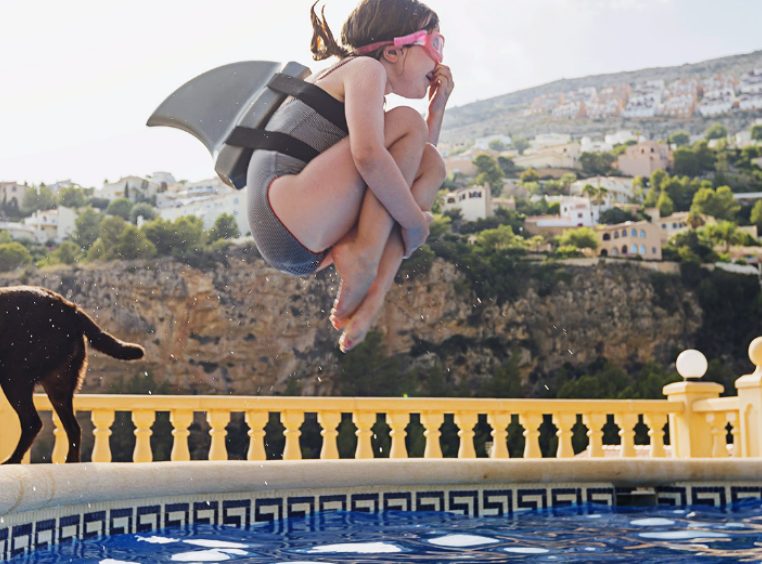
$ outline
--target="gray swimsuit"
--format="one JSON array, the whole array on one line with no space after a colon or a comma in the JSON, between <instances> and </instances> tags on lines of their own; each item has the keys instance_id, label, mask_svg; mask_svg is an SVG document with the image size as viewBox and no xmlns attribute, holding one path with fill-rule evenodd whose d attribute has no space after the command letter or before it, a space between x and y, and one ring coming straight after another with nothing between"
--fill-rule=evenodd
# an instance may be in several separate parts
<instances>
[{"instance_id":1,"label":"gray swimsuit","mask_svg":"<svg viewBox=\"0 0 762 564\"><path fill-rule=\"evenodd\" d=\"M294 157L271 150L255 150L247 171L248 215L251 232L260 253L271 266L286 273L297 275L313 274L328 251L315 253L306 248L288 229L275 214L269 202L269 189L273 180L284 175L298 174L308 163ZM273 115L265 129L285 133L307 144L318 152L322 152L347 136L346 132L300 100L289 97ZM332 72L347 60L328 70Z\"/></svg>"}]
</instances>

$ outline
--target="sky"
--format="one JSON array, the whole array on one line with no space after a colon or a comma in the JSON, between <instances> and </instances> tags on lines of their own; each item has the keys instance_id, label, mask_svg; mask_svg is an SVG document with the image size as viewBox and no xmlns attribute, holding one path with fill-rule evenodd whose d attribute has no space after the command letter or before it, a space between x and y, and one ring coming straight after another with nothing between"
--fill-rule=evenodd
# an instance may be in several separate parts
<instances>
[{"instance_id":1,"label":"sky","mask_svg":"<svg viewBox=\"0 0 762 564\"><path fill-rule=\"evenodd\" d=\"M177 179L198 180L213 176L212 158L194 137L174 129L145 127L146 119L161 101L187 80L214 67L242 60L298 61L317 71L327 64L312 62L309 51L311 28L308 15L311 0L65 0L0 0L0 180L39 183L70 179L85 186L97 186L129 174L148 175L155 171L170 171ZM451 67L456 85L449 105L458 106L559 79L659 66L671 66L762 49L762 0L474 0L431 0L426 3L438 13L446 40L445 63ZM356 0L325 0L326 16L337 37ZM423 112L426 105L414 100L413 105ZM391 107L404 100L391 100Z\"/></svg>"}]
</instances>

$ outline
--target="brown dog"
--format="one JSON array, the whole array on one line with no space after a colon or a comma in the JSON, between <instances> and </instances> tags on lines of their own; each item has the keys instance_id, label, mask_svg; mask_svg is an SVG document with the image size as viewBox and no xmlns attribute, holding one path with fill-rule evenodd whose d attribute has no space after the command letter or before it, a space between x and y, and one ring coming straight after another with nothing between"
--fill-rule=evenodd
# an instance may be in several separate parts
<instances>
[{"instance_id":1,"label":"brown dog","mask_svg":"<svg viewBox=\"0 0 762 564\"><path fill-rule=\"evenodd\" d=\"M15 450L5 463L19 463L43 425L33 403L34 384L41 383L67 433L69 447L66 462L79 462L81 430L74 414L73 397L83 380L87 367L86 340L98 350L115 358L129 360L143 358L144 350L141 346L121 341L101 329L92 318L74 304L55 292L40 287L18 286L0 289L0 385L10 404L18 414L21 426L21 437Z\"/></svg>"}]
</instances>

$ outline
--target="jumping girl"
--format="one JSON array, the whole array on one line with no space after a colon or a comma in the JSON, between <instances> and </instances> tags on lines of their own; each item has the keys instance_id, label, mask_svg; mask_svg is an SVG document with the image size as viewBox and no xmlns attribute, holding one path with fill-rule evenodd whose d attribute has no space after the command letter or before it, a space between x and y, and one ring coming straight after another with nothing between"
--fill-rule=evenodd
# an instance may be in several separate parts
<instances>
[{"instance_id":1,"label":"jumping girl","mask_svg":"<svg viewBox=\"0 0 762 564\"><path fill-rule=\"evenodd\" d=\"M314 32L310 48L316 61L337 55L341 61L309 80L330 110L321 114L297 98L289 98L274 114L265 129L291 136L318 153L309 162L275 151L255 150L250 163L247 180L249 223L261 254L273 266L290 274L306 275L334 263L342 282L330 317L334 327L343 331L338 343L342 351L348 351L363 340L380 309L403 258L410 256L428 237L432 203L445 177L444 163L436 148L446 104L454 86L450 69L442 64L444 42L436 13L417 0L361 0L342 28L341 44L336 42L323 13L318 17L313 3L311 14ZM385 95L392 93L408 98L430 98L426 121L411 107L398 107L384 112Z\"/></svg>"}]
</instances>

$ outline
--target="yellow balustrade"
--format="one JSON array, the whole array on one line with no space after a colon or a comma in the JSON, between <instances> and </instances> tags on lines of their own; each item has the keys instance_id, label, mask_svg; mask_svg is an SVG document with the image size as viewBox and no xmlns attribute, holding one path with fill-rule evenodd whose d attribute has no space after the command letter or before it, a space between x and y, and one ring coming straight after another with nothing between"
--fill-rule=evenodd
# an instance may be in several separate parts
<instances>
[{"instance_id":1,"label":"yellow balustrade","mask_svg":"<svg viewBox=\"0 0 762 564\"><path fill-rule=\"evenodd\" d=\"M757 367L755 372L737 379L738 396L719 397L723 387L712 382L680 381L665 386L663 400L553 400L474 398L397 398L121 395L76 395L73 402L77 412L89 412L93 427L92 461L111 462L110 438L117 411L129 413L135 428L134 462L151 462L154 458L151 446L152 429L158 412L168 413L172 429L171 460L190 460L190 426L197 414L208 422L211 441L206 458L213 460L227 460L227 428L233 414L243 414L249 437L247 460L265 460L268 456L265 428L272 413L281 419L285 441L282 454L285 461L302 459L302 429L307 414L316 414L322 437L321 459L338 459L341 416L351 417L357 441L354 458L370 459L381 455L373 450L373 428L379 416L385 418L391 438L390 458L409 457L406 442L411 417L418 417L424 432L424 458L442 458L441 431L447 417L458 427L459 458L476 458L475 427L482 416L491 428L491 449L486 455L496 459L508 459L509 426L514 420L523 430L525 459L546 456L567 458L575 456L572 440L574 427L579 419L587 429L588 444L585 452L575 455L598 458L615 453L623 457L739 457L762 456L762 337L749 347L749 356ZM20 433L14 414L4 397L0 397L0 461L12 452ZM58 417L53 414L54 445L51 460L57 464L65 461L69 443ZM544 419L556 426L557 452L543 452L540 445L541 429ZM603 448L603 429L611 416L620 430L619 448ZM635 429L641 419L648 429L649 447L635 446ZM52 412L52 406L45 395L36 393L34 400L38 410ZM664 446L664 427L669 429L670 447ZM733 445L726 440L729 424Z\"/></svg>"}]
</instances>

